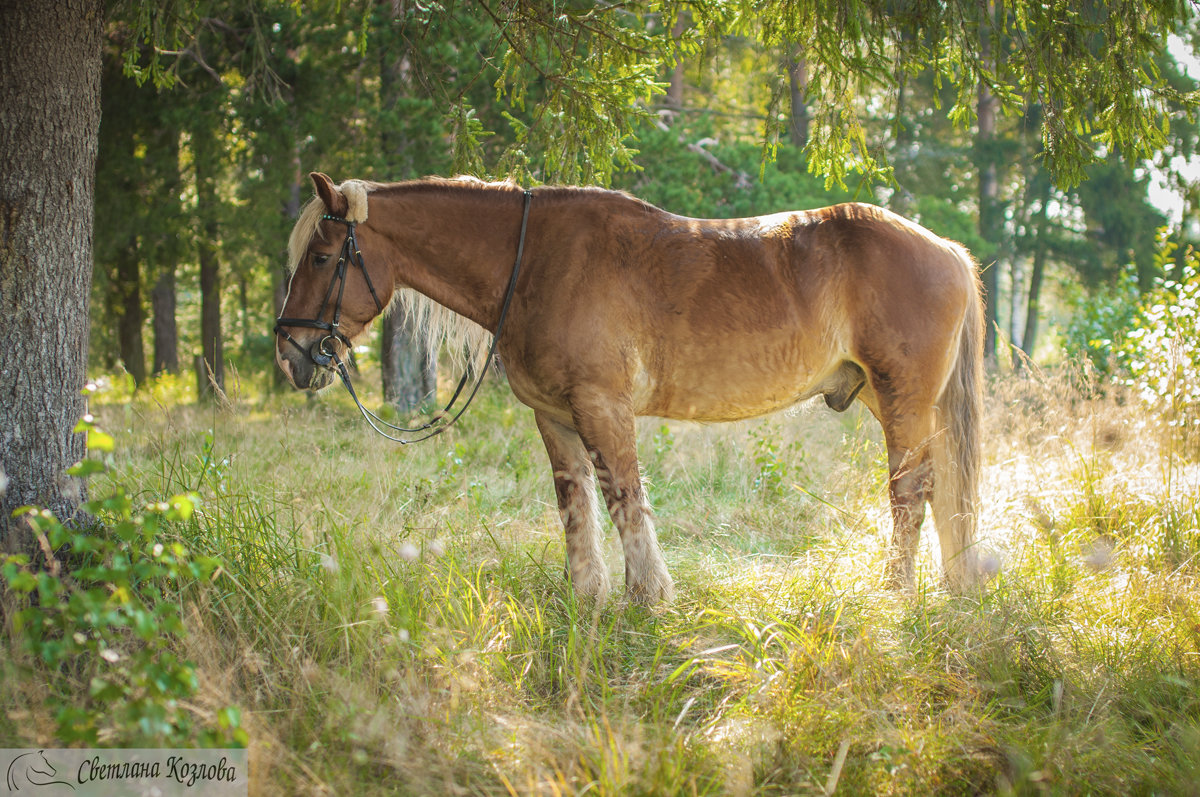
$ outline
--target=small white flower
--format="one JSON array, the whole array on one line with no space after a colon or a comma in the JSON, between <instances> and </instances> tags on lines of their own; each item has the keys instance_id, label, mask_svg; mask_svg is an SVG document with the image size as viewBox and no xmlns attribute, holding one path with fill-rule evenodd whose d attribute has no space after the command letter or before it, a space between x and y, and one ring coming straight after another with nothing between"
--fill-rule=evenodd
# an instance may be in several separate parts
<instances>
[{"instance_id":1,"label":"small white flower","mask_svg":"<svg viewBox=\"0 0 1200 797\"><path fill-rule=\"evenodd\" d=\"M389 607L387 599L382 596L377 596L371 600L372 611L381 619L386 619L388 614Z\"/></svg>"},{"instance_id":2,"label":"small white flower","mask_svg":"<svg viewBox=\"0 0 1200 797\"><path fill-rule=\"evenodd\" d=\"M417 559L419 555L419 552L416 546L411 543L403 543L399 549L399 556L406 561L413 561Z\"/></svg>"},{"instance_id":3,"label":"small white flower","mask_svg":"<svg viewBox=\"0 0 1200 797\"><path fill-rule=\"evenodd\" d=\"M102 659L110 663L117 663L120 659L120 655L114 650L110 648L106 648L99 652Z\"/></svg>"},{"instance_id":4,"label":"small white flower","mask_svg":"<svg viewBox=\"0 0 1200 797\"><path fill-rule=\"evenodd\" d=\"M164 549L162 543L156 543L153 548L153 556L157 558L161 556Z\"/></svg>"},{"instance_id":5,"label":"small white flower","mask_svg":"<svg viewBox=\"0 0 1200 797\"><path fill-rule=\"evenodd\" d=\"M401 642L407 642L410 637L409 630L401 628L397 631L396 636Z\"/></svg>"}]
</instances>

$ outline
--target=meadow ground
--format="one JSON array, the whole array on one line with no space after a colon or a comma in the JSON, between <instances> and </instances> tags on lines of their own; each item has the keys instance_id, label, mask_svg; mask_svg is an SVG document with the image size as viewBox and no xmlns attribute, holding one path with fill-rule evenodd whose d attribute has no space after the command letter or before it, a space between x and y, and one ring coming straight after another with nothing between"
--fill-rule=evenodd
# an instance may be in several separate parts
<instances>
[{"instance_id":1,"label":"meadow ground","mask_svg":"<svg viewBox=\"0 0 1200 797\"><path fill-rule=\"evenodd\" d=\"M564 549L549 471L530 414L498 383L489 385L458 428L423 445L397 447L368 433L346 397L330 391L312 402L297 394L235 399L224 409L174 403L162 390L93 400L97 420L115 439L109 473L92 481L93 495L119 482L145 501L193 489L202 497L197 513L160 533L221 561L210 579L172 581L165 597L180 606L185 630L169 647L195 664L195 693L178 707L203 725L235 705L250 745L253 794L977 794L1200 794L1200 468L1138 407L1079 389L1077 380L1037 374L996 379L988 387L983 530L1002 567L981 595L957 598L939 589L933 526L924 527L917 593L887 591L882 578L890 525L880 428L863 409L836 415L817 403L763 420L718 426L644 420L639 448L661 539L679 593L672 604L650 611L624 603L618 591L600 608L575 600L562 577ZM115 662L85 661L64 676L33 660L9 621L0 698L0 731L8 746L55 745L55 705L105 712L92 684ZM616 534L606 520L609 562L618 590L623 570ZM101 742L129 743L128 728L101 728ZM23 599L7 594L9 617Z\"/></svg>"}]
</instances>

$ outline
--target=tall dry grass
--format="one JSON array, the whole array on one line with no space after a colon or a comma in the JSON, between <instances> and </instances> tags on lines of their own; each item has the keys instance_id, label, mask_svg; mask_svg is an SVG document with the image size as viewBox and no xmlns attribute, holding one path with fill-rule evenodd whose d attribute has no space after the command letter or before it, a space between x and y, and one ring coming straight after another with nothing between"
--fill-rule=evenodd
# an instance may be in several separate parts
<instances>
[{"instance_id":1,"label":"tall dry grass","mask_svg":"<svg viewBox=\"0 0 1200 797\"><path fill-rule=\"evenodd\" d=\"M250 736L254 794L659 794L1196 793L1200 779L1200 472L1138 407L1059 372L997 378L989 387L982 531L1001 569L981 595L957 598L940 590L933 534L926 528L915 595L885 590L883 574L890 523L878 424L858 409L839 416L813 405L758 422L713 427L647 420L640 429L640 452L679 597L669 606L648 612L614 597L600 608L578 602L562 580L563 547L548 469L530 416L499 384L489 388L457 429L425 445L396 448L367 434L342 396L243 398L221 412L139 398L97 409L118 442L115 478L153 495L198 488L205 500L195 522L175 531L190 548L222 558L219 578L181 590L189 630L184 651L198 666L197 716L237 703ZM0 693L9 711L0 728L16 744L50 744L34 685L8 679ZM622 570L619 546L610 527L609 560L616 583Z\"/></svg>"}]
</instances>

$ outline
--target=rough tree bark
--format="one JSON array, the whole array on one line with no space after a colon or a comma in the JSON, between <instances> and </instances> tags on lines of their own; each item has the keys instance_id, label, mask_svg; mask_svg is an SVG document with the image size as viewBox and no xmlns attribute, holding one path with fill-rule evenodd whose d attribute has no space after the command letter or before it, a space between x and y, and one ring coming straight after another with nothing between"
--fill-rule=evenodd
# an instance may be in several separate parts
<instances>
[{"instance_id":1,"label":"rough tree bark","mask_svg":"<svg viewBox=\"0 0 1200 797\"><path fill-rule=\"evenodd\" d=\"M10 522L13 510L25 504L43 505L65 520L73 514L82 499L82 488L63 472L84 455L83 439L71 431L86 408L81 391L85 378L92 257L94 171L98 145L103 0L60 0L53 2L0 2L0 340L6 341L0 363L0 484L0 542L9 550L31 551L35 543L23 524Z\"/></svg>"}]
</instances>

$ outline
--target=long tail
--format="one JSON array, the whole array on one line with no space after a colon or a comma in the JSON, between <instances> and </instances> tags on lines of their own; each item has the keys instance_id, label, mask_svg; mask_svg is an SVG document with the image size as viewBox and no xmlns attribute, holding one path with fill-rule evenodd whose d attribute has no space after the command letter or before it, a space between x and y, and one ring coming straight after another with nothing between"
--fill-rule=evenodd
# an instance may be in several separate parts
<instances>
[{"instance_id":1,"label":"long tail","mask_svg":"<svg viewBox=\"0 0 1200 797\"><path fill-rule=\"evenodd\" d=\"M974 262L965 251L960 255L972 276L973 288L959 339L957 359L938 404L938 430L933 443L934 486L931 504L939 538L946 578L951 589L962 591L976 583L981 576L980 551L976 550L981 462L981 431L983 359L983 311L980 284Z\"/></svg>"}]
</instances>

